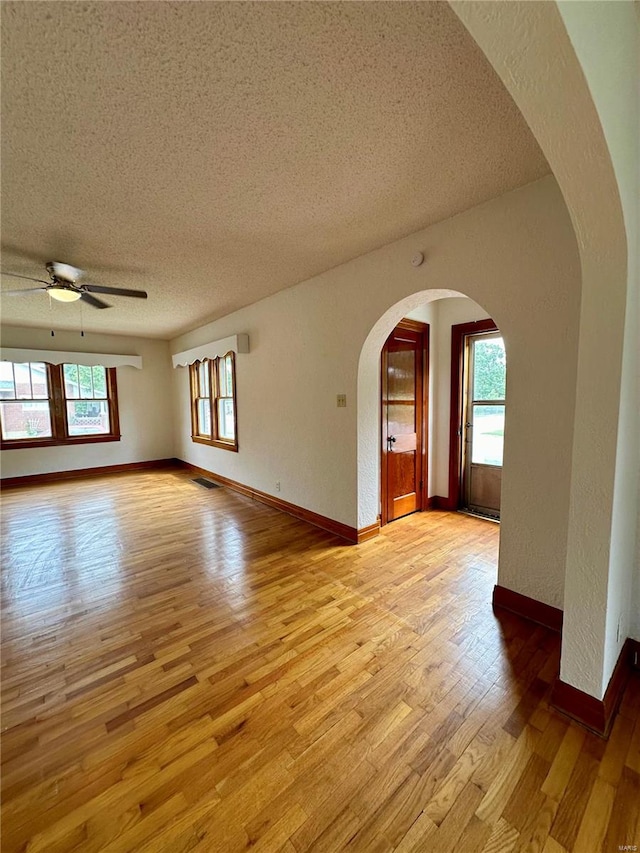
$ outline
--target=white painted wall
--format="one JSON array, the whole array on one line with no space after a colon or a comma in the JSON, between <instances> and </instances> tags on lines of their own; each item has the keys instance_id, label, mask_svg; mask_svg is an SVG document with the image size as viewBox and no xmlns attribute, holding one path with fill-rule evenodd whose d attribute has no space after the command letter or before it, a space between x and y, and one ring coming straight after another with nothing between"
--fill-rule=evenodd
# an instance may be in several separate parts
<instances>
[{"instance_id":1,"label":"white painted wall","mask_svg":"<svg viewBox=\"0 0 640 853\"><path fill-rule=\"evenodd\" d=\"M4 326L2 330L2 346L140 355L143 361L142 370L131 367L116 368L122 441L68 446L4 450L0 452L0 465L3 478L170 458L174 455L173 412L170 397L172 375L168 343L155 340L108 335L88 334L83 338L76 332L57 332L53 339L47 330Z\"/></svg>"},{"instance_id":2,"label":"white painted wall","mask_svg":"<svg viewBox=\"0 0 640 853\"><path fill-rule=\"evenodd\" d=\"M611 157L621 203L627 240L626 303L611 531L611 541L604 595L606 599L603 644L603 658L599 689L601 696L605 691L626 637L640 638L640 543L638 517L640 510L639 478L640 468L640 350L639 346L640 278L639 210L640 198L639 152L640 100L640 45L639 20L635 4L627 2L576 4L560 1L559 10L585 75ZM571 660L582 658L581 631L565 632L563 678L575 678L577 666ZM575 570L567 575L571 590L579 602L583 580Z\"/></svg>"},{"instance_id":3,"label":"white painted wall","mask_svg":"<svg viewBox=\"0 0 640 853\"><path fill-rule=\"evenodd\" d=\"M464 293L494 317L505 338L509 362L509 417L506 439L499 583L555 606L562 606L569 492L580 275L575 239L562 198L552 177L547 178L361 257L170 342L172 353L242 331L250 335L251 353L237 356L239 454L192 443L190 436L187 369L175 370L176 455L192 463L274 495L276 480L280 480L282 498L352 526L363 527L374 522L379 508L379 357L382 344L398 320L427 301ZM409 262L417 250L425 252L427 261L417 270ZM336 409L335 394L347 393L348 408Z\"/></svg>"}]
</instances>

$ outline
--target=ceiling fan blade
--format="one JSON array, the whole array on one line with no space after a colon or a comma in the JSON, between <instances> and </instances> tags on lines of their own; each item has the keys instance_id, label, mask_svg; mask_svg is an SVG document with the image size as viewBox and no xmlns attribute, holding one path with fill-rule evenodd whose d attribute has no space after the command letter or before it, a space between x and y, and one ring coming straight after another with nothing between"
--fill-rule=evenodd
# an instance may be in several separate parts
<instances>
[{"instance_id":1,"label":"ceiling fan blade","mask_svg":"<svg viewBox=\"0 0 640 853\"><path fill-rule=\"evenodd\" d=\"M81 285L81 289L86 292L92 292L108 294L122 296L147 299L148 296L146 291L103 286L88 284Z\"/></svg>"},{"instance_id":2,"label":"ceiling fan blade","mask_svg":"<svg viewBox=\"0 0 640 853\"><path fill-rule=\"evenodd\" d=\"M48 288L44 287L38 288L26 288L15 290L5 290L1 291L1 295L21 295L28 294L36 292L46 292Z\"/></svg>"},{"instance_id":3,"label":"ceiling fan blade","mask_svg":"<svg viewBox=\"0 0 640 853\"><path fill-rule=\"evenodd\" d=\"M109 304L95 297L88 293L83 291L81 295L80 299L96 308L103 309L111 307Z\"/></svg>"},{"instance_id":4,"label":"ceiling fan blade","mask_svg":"<svg viewBox=\"0 0 640 853\"><path fill-rule=\"evenodd\" d=\"M1 275L5 276L21 278L26 280L39 282L48 286L51 282L15 273L2 271Z\"/></svg>"}]
</instances>

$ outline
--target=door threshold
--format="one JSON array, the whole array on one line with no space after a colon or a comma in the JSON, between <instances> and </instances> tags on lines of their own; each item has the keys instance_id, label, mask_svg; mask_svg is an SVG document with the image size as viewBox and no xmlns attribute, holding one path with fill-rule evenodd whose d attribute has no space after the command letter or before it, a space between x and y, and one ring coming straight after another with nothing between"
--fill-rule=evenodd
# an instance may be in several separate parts
<instances>
[{"instance_id":1,"label":"door threshold","mask_svg":"<svg viewBox=\"0 0 640 853\"><path fill-rule=\"evenodd\" d=\"M495 523L500 524L500 519L490 515L481 513L476 511L472 511L467 509L459 509L458 512L466 515L484 520L490 521Z\"/></svg>"}]
</instances>

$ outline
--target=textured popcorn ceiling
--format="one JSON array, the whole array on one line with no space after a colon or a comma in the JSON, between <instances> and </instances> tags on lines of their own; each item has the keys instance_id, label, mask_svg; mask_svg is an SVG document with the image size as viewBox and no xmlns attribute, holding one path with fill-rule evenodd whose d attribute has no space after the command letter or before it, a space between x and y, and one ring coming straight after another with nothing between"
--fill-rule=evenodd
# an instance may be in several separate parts
<instances>
[{"instance_id":1,"label":"textured popcorn ceiling","mask_svg":"<svg viewBox=\"0 0 640 853\"><path fill-rule=\"evenodd\" d=\"M550 169L515 105L482 54L446 3L306 3L6 2L2 10L2 268L40 277L44 272L36 258L65 261L87 269L89 282L149 290L148 301L114 298L108 311L82 307L85 330L170 337L546 174ZM2 298L3 323L76 329L81 321L79 304L50 306L46 294ZM2 290L27 287L30 283L2 276Z\"/></svg>"}]
</instances>

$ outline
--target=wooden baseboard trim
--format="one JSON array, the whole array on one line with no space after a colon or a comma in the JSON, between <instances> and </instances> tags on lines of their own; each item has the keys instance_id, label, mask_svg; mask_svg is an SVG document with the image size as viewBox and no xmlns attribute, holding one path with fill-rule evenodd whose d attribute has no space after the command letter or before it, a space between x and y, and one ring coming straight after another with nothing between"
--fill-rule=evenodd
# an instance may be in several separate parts
<instances>
[{"instance_id":1,"label":"wooden baseboard trim","mask_svg":"<svg viewBox=\"0 0 640 853\"><path fill-rule=\"evenodd\" d=\"M522 617L539 624L553 631L562 632L563 611L534 599L501 586L495 584L493 595L493 606L508 610Z\"/></svg>"},{"instance_id":2,"label":"wooden baseboard trim","mask_svg":"<svg viewBox=\"0 0 640 853\"><path fill-rule=\"evenodd\" d=\"M378 519L374 524L361 528L357 530L357 545L375 538L380 534L380 520Z\"/></svg>"},{"instance_id":3,"label":"wooden baseboard trim","mask_svg":"<svg viewBox=\"0 0 640 853\"><path fill-rule=\"evenodd\" d=\"M430 506L430 508L446 511L456 511L458 508L454 500L447 497L439 496L434 496L428 500L433 502L433 506Z\"/></svg>"},{"instance_id":4,"label":"wooden baseboard trim","mask_svg":"<svg viewBox=\"0 0 640 853\"><path fill-rule=\"evenodd\" d=\"M237 492L336 535L351 544L358 544L373 538L378 534L380 528L378 523L360 530L314 512L228 478L181 460L176 460L180 466L209 478Z\"/></svg>"},{"instance_id":5,"label":"wooden baseboard trim","mask_svg":"<svg viewBox=\"0 0 640 853\"><path fill-rule=\"evenodd\" d=\"M72 480L100 476L123 473L140 470L168 468L176 465L176 458L145 461L80 469L4 478L0 480L1 489L15 488L68 480Z\"/></svg>"},{"instance_id":6,"label":"wooden baseboard trim","mask_svg":"<svg viewBox=\"0 0 640 853\"><path fill-rule=\"evenodd\" d=\"M552 691L551 702L554 708L585 726L602 737L608 737L616 713L622 698L631 670L634 652L634 641L627 639L624 644L603 698L600 700L562 681L558 677Z\"/></svg>"}]
</instances>

